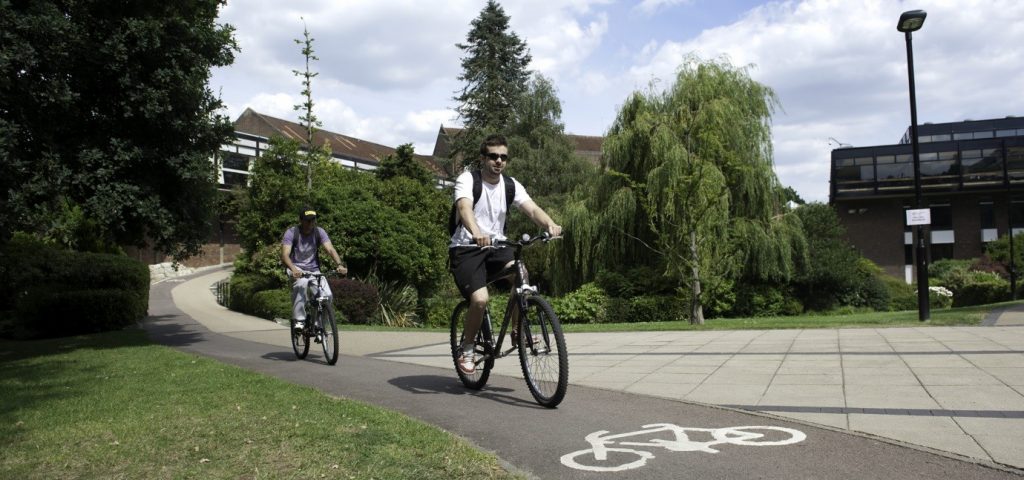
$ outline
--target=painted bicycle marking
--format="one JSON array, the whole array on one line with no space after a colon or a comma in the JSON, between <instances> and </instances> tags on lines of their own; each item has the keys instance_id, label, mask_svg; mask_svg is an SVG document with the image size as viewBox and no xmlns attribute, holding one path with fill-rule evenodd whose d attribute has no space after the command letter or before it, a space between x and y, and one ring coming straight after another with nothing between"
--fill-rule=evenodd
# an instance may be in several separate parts
<instances>
[{"instance_id":1,"label":"painted bicycle marking","mask_svg":"<svg viewBox=\"0 0 1024 480\"><path fill-rule=\"evenodd\" d=\"M561 463L568 467L580 470L599 472L613 472L639 468L656 455L644 449L616 448L612 446L649 447L662 448L674 452L692 452L719 453L713 446L724 444L746 446L775 446L795 444L806 439L806 434L798 430L783 427L767 426L746 426L715 428L682 427L672 424L661 423L644 425L641 430L626 433L614 434L606 430L597 431L587 435L584 439L590 444L590 448L566 454L561 457ZM658 434L664 432L672 432L674 439L654 438L647 441L621 441L625 439Z\"/></svg>"}]
</instances>

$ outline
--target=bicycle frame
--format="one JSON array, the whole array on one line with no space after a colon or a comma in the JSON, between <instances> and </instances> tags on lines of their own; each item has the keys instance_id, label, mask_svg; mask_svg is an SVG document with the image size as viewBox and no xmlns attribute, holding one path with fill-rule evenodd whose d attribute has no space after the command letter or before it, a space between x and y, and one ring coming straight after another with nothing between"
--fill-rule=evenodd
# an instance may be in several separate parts
<instances>
[{"instance_id":1,"label":"bicycle frame","mask_svg":"<svg viewBox=\"0 0 1024 480\"><path fill-rule=\"evenodd\" d=\"M502 358L512 353L516 348L511 348L506 351L501 350L506 334L511 323L517 319L513 319L513 312L519 314L527 310L526 297L539 293L536 287L529 284L529 275L522 257L522 249L527 246L539 240L547 241L550 237L545 234L528 240L518 242L500 241L495 242L496 248L514 248L514 258L512 266L495 275L487 284L490 284L508 277L508 275L501 275L507 270L514 270L513 288L506 305L500 331L493 347L494 354L482 356L478 363L491 358ZM484 317L482 321L486 323L489 331L494 332L489 307L484 312ZM548 338L547 327L542 324L543 338ZM530 348L534 348L532 335L527 341Z\"/></svg>"}]
</instances>

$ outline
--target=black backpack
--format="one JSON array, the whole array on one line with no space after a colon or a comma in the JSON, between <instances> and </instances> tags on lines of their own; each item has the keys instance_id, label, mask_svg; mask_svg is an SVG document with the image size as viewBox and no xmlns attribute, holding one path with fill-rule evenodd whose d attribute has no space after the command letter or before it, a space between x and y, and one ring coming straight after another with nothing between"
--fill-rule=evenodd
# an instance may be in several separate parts
<instances>
[{"instance_id":1,"label":"black backpack","mask_svg":"<svg viewBox=\"0 0 1024 480\"><path fill-rule=\"evenodd\" d=\"M514 200L515 192L515 185L512 177L502 173L505 188L506 210L506 222ZM473 180L473 208L478 203L482 193L482 180L480 170L473 170L471 173ZM448 227L449 236L454 235L461 224L461 220L458 214L456 202L453 202L450 211Z\"/></svg>"},{"instance_id":2,"label":"black backpack","mask_svg":"<svg viewBox=\"0 0 1024 480\"><path fill-rule=\"evenodd\" d=\"M322 243L319 233L319 227L314 225L313 229L315 246L315 258L318 268L322 266L321 261L320 263L319 249ZM297 250L297 247L301 234L299 226L293 226L293 235L292 248L290 256L293 263L295 260L294 256Z\"/></svg>"}]
</instances>

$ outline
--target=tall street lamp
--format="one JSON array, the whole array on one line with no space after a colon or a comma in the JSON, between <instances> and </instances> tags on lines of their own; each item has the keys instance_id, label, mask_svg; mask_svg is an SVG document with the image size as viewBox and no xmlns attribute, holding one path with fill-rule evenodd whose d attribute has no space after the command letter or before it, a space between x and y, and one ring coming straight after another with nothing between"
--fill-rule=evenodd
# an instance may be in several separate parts
<instances>
[{"instance_id":1,"label":"tall street lamp","mask_svg":"<svg viewBox=\"0 0 1024 480\"><path fill-rule=\"evenodd\" d=\"M922 206L922 201L918 135L917 130L916 95L914 77L912 45L912 32L917 31L922 27L927 14L922 10L913 10L902 13L897 26L897 30L905 34L907 53L911 117L911 138L913 159L916 208L920 210ZM918 292L918 299L919 321L927 321L930 317L927 260L927 243L923 225L917 224L915 228L916 261Z\"/></svg>"}]
</instances>

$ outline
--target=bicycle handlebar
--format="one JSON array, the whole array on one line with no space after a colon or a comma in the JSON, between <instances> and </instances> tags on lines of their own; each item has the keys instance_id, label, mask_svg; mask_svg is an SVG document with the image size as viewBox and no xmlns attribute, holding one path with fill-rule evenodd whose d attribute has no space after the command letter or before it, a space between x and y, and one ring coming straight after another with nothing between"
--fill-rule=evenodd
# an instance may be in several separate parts
<instances>
[{"instance_id":1,"label":"bicycle handlebar","mask_svg":"<svg viewBox=\"0 0 1024 480\"><path fill-rule=\"evenodd\" d=\"M528 234L523 234L522 239L518 241L500 240L496 240L492 242L492 245L497 248L506 247L524 247L539 241L546 243L552 240L561 238L561 236L557 237L552 237L549 232L543 232L539 235L531 238Z\"/></svg>"}]
</instances>

